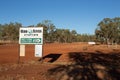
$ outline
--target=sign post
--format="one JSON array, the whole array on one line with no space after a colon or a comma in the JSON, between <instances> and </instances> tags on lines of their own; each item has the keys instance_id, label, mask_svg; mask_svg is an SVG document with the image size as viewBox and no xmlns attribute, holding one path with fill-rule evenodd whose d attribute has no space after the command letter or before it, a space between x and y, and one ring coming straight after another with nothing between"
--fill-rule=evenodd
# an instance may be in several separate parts
<instances>
[{"instance_id":1,"label":"sign post","mask_svg":"<svg viewBox=\"0 0 120 80\"><path fill-rule=\"evenodd\" d=\"M18 56L25 56L25 45L28 44L34 44L35 46L35 57L42 57L42 51L43 37L43 27L31 27L29 28L20 28L19 33L19 37L20 51L20 55Z\"/></svg>"}]
</instances>

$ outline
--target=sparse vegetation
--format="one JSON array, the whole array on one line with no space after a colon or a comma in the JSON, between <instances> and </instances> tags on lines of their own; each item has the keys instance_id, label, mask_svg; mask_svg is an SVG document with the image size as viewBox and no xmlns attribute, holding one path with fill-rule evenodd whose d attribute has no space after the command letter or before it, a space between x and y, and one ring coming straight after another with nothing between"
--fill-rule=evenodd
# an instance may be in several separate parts
<instances>
[{"instance_id":1,"label":"sparse vegetation","mask_svg":"<svg viewBox=\"0 0 120 80\"><path fill-rule=\"evenodd\" d=\"M43 27L44 29L44 43L50 43L57 42L62 43L79 42L83 42L94 41L104 43L108 43L106 44L110 43L112 43L110 44L115 43L119 44L120 42L119 37L120 39L120 18L118 17L114 18L111 19L109 18L104 18L98 25L97 29L95 31L95 35L87 34L80 34L75 31L77 30L61 29L57 28L50 20L45 20L41 22L36 25L31 25L27 27ZM12 23L12 22L8 24L0 24L0 40L6 40L15 41L17 40L18 42L19 36L19 28L23 26L22 25L21 23Z\"/></svg>"},{"instance_id":2,"label":"sparse vegetation","mask_svg":"<svg viewBox=\"0 0 120 80\"><path fill-rule=\"evenodd\" d=\"M27 27L43 27L44 31L43 36L44 34L44 43L54 43L52 42L64 43L79 42L95 41L95 37L94 35L86 34L79 34L75 31L77 30L62 29L56 28L56 26L49 20L44 20L44 21L39 23L35 26L36 25L31 25ZM0 40L9 41L15 41L17 40L18 42L19 36L19 28L23 26L22 25L21 23L11 23L7 24L0 24Z\"/></svg>"}]
</instances>

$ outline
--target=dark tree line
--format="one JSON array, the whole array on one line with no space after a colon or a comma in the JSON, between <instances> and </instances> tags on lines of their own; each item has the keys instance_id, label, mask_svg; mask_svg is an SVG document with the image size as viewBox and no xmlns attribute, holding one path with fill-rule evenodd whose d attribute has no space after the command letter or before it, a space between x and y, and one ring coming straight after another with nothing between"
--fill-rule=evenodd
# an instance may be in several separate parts
<instances>
[{"instance_id":1,"label":"dark tree line","mask_svg":"<svg viewBox=\"0 0 120 80\"><path fill-rule=\"evenodd\" d=\"M85 34L79 34L75 31L77 30L62 29L56 28L56 26L49 20L45 20L41 22L36 25L30 25L26 27L43 27L44 31L43 35L44 37L43 36L44 39L44 43L53 42L65 43L78 42L82 42L95 41L105 43L120 43L120 18L118 17L112 19L108 18L104 18L98 25L97 29L95 31L95 35ZM19 28L23 26L22 25L21 23L16 23L18 22L12 23L13 22L6 24L0 24L0 40L5 40L18 41L19 37Z\"/></svg>"}]
</instances>

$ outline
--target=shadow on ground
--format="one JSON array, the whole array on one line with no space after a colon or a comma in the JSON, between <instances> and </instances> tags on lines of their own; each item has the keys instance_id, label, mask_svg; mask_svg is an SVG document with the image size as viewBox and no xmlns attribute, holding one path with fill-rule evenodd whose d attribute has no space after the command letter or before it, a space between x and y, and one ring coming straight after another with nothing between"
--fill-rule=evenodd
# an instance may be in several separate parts
<instances>
[{"instance_id":1,"label":"shadow on ground","mask_svg":"<svg viewBox=\"0 0 120 80\"><path fill-rule=\"evenodd\" d=\"M47 58L48 58L51 60L47 61L51 63L56 61L62 54L55 53L51 53L49 54L45 56L44 55L42 59L45 60ZM38 60L41 61L41 59Z\"/></svg>"},{"instance_id":2,"label":"shadow on ground","mask_svg":"<svg viewBox=\"0 0 120 80\"><path fill-rule=\"evenodd\" d=\"M120 80L120 53L103 53L99 51L96 51L96 53L79 52L70 52L68 56L69 56L70 61L74 63L67 65L57 65L57 66L53 68L48 70L48 76L53 78L55 80Z\"/></svg>"}]
</instances>

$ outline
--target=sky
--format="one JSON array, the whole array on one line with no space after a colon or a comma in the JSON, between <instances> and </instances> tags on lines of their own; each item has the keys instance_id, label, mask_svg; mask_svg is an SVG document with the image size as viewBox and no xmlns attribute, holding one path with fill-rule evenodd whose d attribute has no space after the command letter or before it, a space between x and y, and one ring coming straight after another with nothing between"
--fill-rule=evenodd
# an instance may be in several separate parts
<instances>
[{"instance_id":1,"label":"sky","mask_svg":"<svg viewBox=\"0 0 120 80\"><path fill-rule=\"evenodd\" d=\"M120 0L0 0L0 24L3 24L13 22L18 22L22 24L23 26L36 25L41 22L45 20L51 20L52 23L58 28L62 29L62 28L66 29L75 30L80 34L94 34L95 29L99 26L96 25L105 18L111 18L120 17Z\"/></svg>"}]
</instances>

